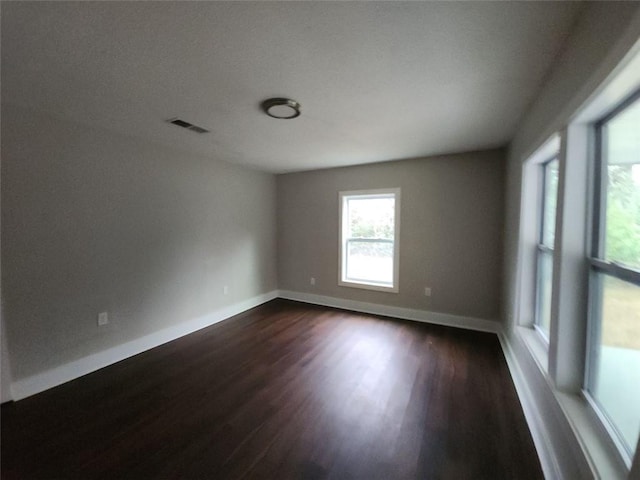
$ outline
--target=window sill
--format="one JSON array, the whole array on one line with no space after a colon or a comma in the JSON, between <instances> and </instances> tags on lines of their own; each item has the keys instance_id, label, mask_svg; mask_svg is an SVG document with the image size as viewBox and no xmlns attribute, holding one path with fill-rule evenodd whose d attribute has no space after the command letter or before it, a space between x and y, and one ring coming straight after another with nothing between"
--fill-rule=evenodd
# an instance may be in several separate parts
<instances>
[{"instance_id":1,"label":"window sill","mask_svg":"<svg viewBox=\"0 0 640 480\"><path fill-rule=\"evenodd\" d=\"M623 458L597 414L583 393L573 393L560 391L554 385L548 373L548 345L539 333L534 328L517 327L517 331L538 367L566 419L585 458L596 478L611 479L626 479L629 472L629 459Z\"/></svg>"},{"instance_id":2,"label":"window sill","mask_svg":"<svg viewBox=\"0 0 640 480\"><path fill-rule=\"evenodd\" d=\"M389 287L373 283L357 282L339 280L338 285L340 286L370 290L385 292L390 293L398 293L399 291L398 287L396 286Z\"/></svg>"},{"instance_id":3,"label":"window sill","mask_svg":"<svg viewBox=\"0 0 640 480\"><path fill-rule=\"evenodd\" d=\"M576 394L561 392L554 389L554 393L563 412L569 421L570 425L593 472L597 472L598 478L608 479L627 478L630 466L621 455L602 422L598 418L593 408L582 393Z\"/></svg>"},{"instance_id":4,"label":"window sill","mask_svg":"<svg viewBox=\"0 0 640 480\"><path fill-rule=\"evenodd\" d=\"M546 377L548 374L548 366L549 362L548 355L548 342L543 338L541 333L534 328L526 327L518 327L517 330L521 338L541 371Z\"/></svg>"}]
</instances>

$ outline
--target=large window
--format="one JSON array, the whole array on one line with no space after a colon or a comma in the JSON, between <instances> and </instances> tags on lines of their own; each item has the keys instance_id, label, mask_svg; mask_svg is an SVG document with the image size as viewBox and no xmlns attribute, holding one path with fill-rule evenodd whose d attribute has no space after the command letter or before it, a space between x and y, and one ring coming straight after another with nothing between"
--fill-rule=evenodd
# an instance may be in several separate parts
<instances>
[{"instance_id":1,"label":"large window","mask_svg":"<svg viewBox=\"0 0 640 480\"><path fill-rule=\"evenodd\" d=\"M371 289L398 292L398 248L400 189L385 189L353 192L340 192L340 209L341 227L340 250L340 285Z\"/></svg>"},{"instance_id":2,"label":"large window","mask_svg":"<svg viewBox=\"0 0 640 480\"><path fill-rule=\"evenodd\" d=\"M593 238L590 259L590 308L589 367L587 377L587 390L621 445L632 456L640 431L640 91L596 124L596 164Z\"/></svg>"},{"instance_id":3,"label":"large window","mask_svg":"<svg viewBox=\"0 0 640 480\"><path fill-rule=\"evenodd\" d=\"M547 339L549 335L551 310L551 301L553 266L553 253L555 234L555 226L558 180L558 158L553 158L540 165L540 187L539 230L536 260L536 307L534 323Z\"/></svg>"},{"instance_id":4,"label":"large window","mask_svg":"<svg viewBox=\"0 0 640 480\"><path fill-rule=\"evenodd\" d=\"M627 478L640 470L640 77L640 54L636 50L623 60L607 81L559 127L557 132L530 154L522 166L521 198L516 293L513 304L517 325L514 330L543 374L550 379L549 386L561 410L551 413L548 402L529 412L533 416L543 411L545 427L533 437L543 439L545 430L555 436L556 426L546 427L565 415L585 455L594 478ZM575 476L576 464L558 454L556 463L546 462L549 477ZM547 333L548 344L539 340ZM585 472L581 477L592 477Z\"/></svg>"}]
</instances>

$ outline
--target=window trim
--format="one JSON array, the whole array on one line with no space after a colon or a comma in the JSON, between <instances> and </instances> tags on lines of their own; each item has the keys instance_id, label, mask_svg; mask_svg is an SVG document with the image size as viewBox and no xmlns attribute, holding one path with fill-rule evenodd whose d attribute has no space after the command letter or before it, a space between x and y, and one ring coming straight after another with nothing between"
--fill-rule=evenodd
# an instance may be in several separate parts
<instances>
[{"instance_id":1,"label":"window trim","mask_svg":"<svg viewBox=\"0 0 640 480\"><path fill-rule=\"evenodd\" d=\"M388 188L361 190L345 191L339 191L339 229L338 236L339 248L338 255L339 259L338 272L338 285L340 286L356 288L393 293L399 293L399 262L400 236L401 188ZM344 237L347 221L345 208L347 200L352 197L369 198L381 198L391 196L392 194L394 198L394 240L380 239L380 241L388 242L392 242L394 251L393 260L393 272L392 285L389 286L366 280L350 279L346 281L347 252L346 245L350 239ZM376 239L368 239L365 241L376 241Z\"/></svg>"},{"instance_id":2,"label":"window trim","mask_svg":"<svg viewBox=\"0 0 640 480\"><path fill-rule=\"evenodd\" d=\"M539 243L540 216L540 195L542 188L541 170L540 165L554 157L559 157L561 142L561 134L557 131L540 144L523 162L520 180L521 184L519 237L518 246L518 271L516 289L516 302L514 306L516 317L516 325L532 332L537 337L536 342L544 346L545 355L548 350L549 343L535 326L535 314L537 290L537 247ZM543 361L544 367L547 370L547 361Z\"/></svg>"}]
</instances>

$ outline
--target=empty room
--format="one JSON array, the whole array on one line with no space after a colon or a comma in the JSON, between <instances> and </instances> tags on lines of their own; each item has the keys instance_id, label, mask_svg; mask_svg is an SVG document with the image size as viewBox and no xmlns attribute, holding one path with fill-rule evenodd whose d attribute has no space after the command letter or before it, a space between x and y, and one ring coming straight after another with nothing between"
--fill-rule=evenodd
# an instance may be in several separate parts
<instances>
[{"instance_id":1,"label":"empty room","mask_svg":"<svg viewBox=\"0 0 640 480\"><path fill-rule=\"evenodd\" d=\"M171 1L1 2L1 346L0 475L2 479L606 479L640 479L640 2Z\"/></svg>"}]
</instances>

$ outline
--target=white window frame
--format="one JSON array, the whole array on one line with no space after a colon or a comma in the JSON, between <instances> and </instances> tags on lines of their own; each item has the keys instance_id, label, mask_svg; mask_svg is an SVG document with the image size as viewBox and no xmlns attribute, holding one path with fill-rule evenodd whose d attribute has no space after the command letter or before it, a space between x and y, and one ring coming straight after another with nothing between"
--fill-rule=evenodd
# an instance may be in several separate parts
<instances>
[{"instance_id":1,"label":"white window frame","mask_svg":"<svg viewBox=\"0 0 640 480\"><path fill-rule=\"evenodd\" d=\"M549 333L542 328L541 316L543 313L541 310L542 291L541 284L541 270L540 272L541 261L544 256L549 256L553 265L554 257L554 244L545 244L544 233L545 227L546 195L549 185L547 185L547 170L552 162L559 162L558 152L554 152L553 156L537 164L538 169L539 181L538 193L536 205L538 218L537 219L538 225L535 266L536 264L535 285L535 306L533 326L547 344L549 341ZM557 215L557 200L556 203L556 210L552 219L547 219L555 224ZM551 271L553 275L553 267ZM551 312L547 313L551 316Z\"/></svg>"},{"instance_id":2,"label":"white window frame","mask_svg":"<svg viewBox=\"0 0 640 480\"><path fill-rule=\"evenodd\" d=\"M339 260L338 285L348 287L395 293L399 293L399 253L400 241L399 243L401 200L401 188L385 188L381 189L346 191L339 192ZM394 225L393 254L393 277L391 285L384 284L373 281L349 279L346 276L347 261L346 257L348 252L347 245L349 238L345 237L348 230L347 201L353 198L366 199L387 198L394 197Z\"/></svg>"},{"instance_id":3,"label":"white window frame","mask_svg":"<svg viewBox=\"0 0 640 480\"><path fill-rule=\"evenodd\" d=\"M596 364L598 360L598 349L601 333L600 303L602 300L598 274L640 286L640 271L630 267L606 259L604 250L605 240L606 204L607 200L606 169L608 164L604 152L605 146L602 131L605 125L632 104L640 100L640 88L617 105L614 109L593 123L593 133L595 140L595 145L591 191L592 202L590 227L590 237L591 243L587 260L589 265L589 308L584 387L583 393L603 424L615 445L627 464L630 464L635 445L626 445L619 430L600 403L591 392L595 385Z\"/></svg>"},{"instance_id":4,"label":"white window frame","mask_svg":"<svg viewBox=\"0 0 640 480\"><path fill-rule=\"evenodd\" d=\"M518 325L534 333L541 353L539 360L546 370L547 366L546 353L549 342L548 336L536 324L538 305L538 257L542 224L543 206L542 188L543 180L543 165L555 158L560 161L559 151L560 147L560 138L559 134L554 134L541 145L523 164L522 179L521 216L519 239L519 258L520 272L518 276ZM556 201L556 220L558 204Z\"/></svg>"}]
</instances>

